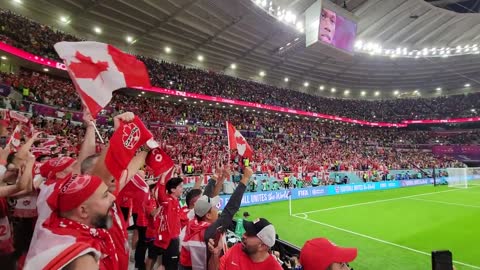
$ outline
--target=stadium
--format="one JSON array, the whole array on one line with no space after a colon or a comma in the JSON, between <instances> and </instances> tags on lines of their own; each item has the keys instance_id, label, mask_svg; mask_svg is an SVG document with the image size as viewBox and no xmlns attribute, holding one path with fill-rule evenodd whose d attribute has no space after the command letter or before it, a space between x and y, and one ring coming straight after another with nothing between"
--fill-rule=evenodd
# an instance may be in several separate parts
<instances>
[{"instance_id":1,"label":"stadium","mask_svg":"<svg viewBox=\"0 0 480 270\"><path fill-rule=\"evenodd\" d=\"M480 114L480 1L470 0L110 0L0 0L0 263L2 269L182 269L273 269L335 270L339 269L458 270L480 269L478 222L480 218Z\"/></svg>"}]
</instances>

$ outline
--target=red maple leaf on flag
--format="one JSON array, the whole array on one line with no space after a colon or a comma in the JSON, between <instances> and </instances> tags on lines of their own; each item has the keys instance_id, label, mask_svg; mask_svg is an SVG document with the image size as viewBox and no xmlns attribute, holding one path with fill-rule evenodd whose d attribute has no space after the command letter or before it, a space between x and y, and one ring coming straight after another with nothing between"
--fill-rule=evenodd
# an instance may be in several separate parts
<instances>
[{"instance_id":1,"label":"red maple leaf on flag","mask_svg":"<svg viewBox=\"0 0 480 270\"><path fill-rule=\"evenodd\" d=\"M77 51L74 57L81 62L73 62L69 65L69 69L73 72L76 78L86 78L90 79L95 80L101 72L105 71L109 68L108 62L103 61L93 62L92 58L84 55Z\"/></svg>"},{"instance_id":2,"label":"red maple leaf on flag","mask_svg":"<svg viewBox=\"0 0 480 270\"><path fill-rule=\"evenodd\" d=\"M243 138L245 137L235 137L236 143L239 144L243 144L241 145L247 144L245 139Z\"/></svg>"}]
</instances>

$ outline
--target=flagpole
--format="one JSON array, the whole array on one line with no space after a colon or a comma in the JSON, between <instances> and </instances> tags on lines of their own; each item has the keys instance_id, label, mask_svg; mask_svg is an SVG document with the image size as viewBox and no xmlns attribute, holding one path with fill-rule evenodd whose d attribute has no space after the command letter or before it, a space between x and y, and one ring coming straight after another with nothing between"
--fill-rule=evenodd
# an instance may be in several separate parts
<instances>
[{"instance_id":1,"label":"flagpole","mask_svg":"<svg viewBox=\"0 0 480 270\"><path fill-rule=\"evenodd\" d=\"M231 152L230 143L229 134L228 121L226 121L227 136L228 150L227 149L228 153L228 158L227 163L228 167L230 166L231 156Z\"/></svg>"},{"instance_id":2,"label":"flagpole","mask_svg":"<svg viewBox=\"0 0 480 270\"><path fill-rule=\"evenodd\" d=\"M97 129L96 125L94 121L92 121L93 126L96 132L96 133L98 136L102 144L105 144L103 139L100 134L98 129Z\"/></svg>"}]
</instances>

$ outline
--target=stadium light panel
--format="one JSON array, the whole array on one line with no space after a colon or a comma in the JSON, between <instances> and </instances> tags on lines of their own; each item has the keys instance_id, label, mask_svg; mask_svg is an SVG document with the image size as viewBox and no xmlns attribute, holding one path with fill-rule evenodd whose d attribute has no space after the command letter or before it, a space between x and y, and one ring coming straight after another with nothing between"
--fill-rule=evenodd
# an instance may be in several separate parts
<instances>
[{"instance_id":1,"label":"stadium light panel","mask_svg":"<svg viewBox=\"0 0 480 270\"><path fill-rule=\"evenodd\" d=\"M233 63L230 65L231 69L236 69L236 67L237 67L235 63Z\"/></svg>"},{"instance_id":2,"label":"stadium light panel","mask_svg":"<svg viewBox=\"0 0 480 270\"><path fill-rule=\"evenodd\" d=\"M198 61L202 62L204 59L203 55L198 55L197 58Z\"/></svg>"},{"instance_id":3,"label":"stadium light panel","mask_svg":"<svg viewBox=\"0 0 480 270\"><path fill-rule=\"evenodd\" d=\"M322 92L324 90L324 86L322 85L321 84L319 88Z\"/></svg>"},{"instance_id":4,"label":"stadium light panel","mask_svg":"<svg viewBox=\"0 0 480 270\"><path fill-rule=\"evenodd\" d=\"M262 78L263 77L267 75L266 74L264 71L260 71L259 74Z\"/></svg>"},{"instance_id":5,"label":"stadium light panel","mask_svg":"<svg viewBox=\"0 0 480 270\"><path fill-rule=\"evenodd\" d=\"M304 87L308 87L309 86L309 82L304 82L303 86L304 84Z\"/></svg>"},{"instance_id":6,"label":"stadium light panel","mask_svg":"<svg viewBox=\"0 0 480 270\"><path fill-rule=\"evenodd\" d=\"M472 85L468 83L463 86L465 87L470 87Z\"/></svg>"},{"instance_id":7,"label":"stadium light panel","mask_svg":"<svg viewBox=\"0 0 480 270\"><path fill-rule=\"evenodd\" d=\"M126 37L127 42L131 43L133 41L133 37L129 36Z\"/></svg>"},{"instance_id":8,"label":"stadium light panel","mask_svg":"<svg viewBox=\"0 0 480 270\"><path fill-rule=\"evenodd\" d=\"M366 95L366 91L362 91L361 94L361 96L365 96Z\"/></svg>"},{"instance_id":9,"label":"stadium light panel","mask_svg":"<svg viewBox=\"0 0 480 270\"><path fill-rule=\"evenodd\" d=\"M100 34L102 33L102 29L99 27L94 27L94 29L93 29L95 33Z\"/></svg>"},{"instance_id":10,"label":"stadium light panel","mask_svg":"<svg viewBox=\"0 0 480 270\"><path fill-rule=\"evenodd\" d=\"M50 70L47 68L43 68L44 73L45 72L48 72Z\"/></svg>"},{"instance_id":11,"label":"stadium light panel","mask_svg":"<svg viewBox=\"0 0 480 270\"><path fill-rule=\"evenodd\" d=\"M286 76L284 79L284 82L288 82L289 80L288 76L287 78Z\"/></svg>"},{"instance_id":12,"label":"stadium light panel","mask_svg":"<svg viewBox=\"0 0 480 270\"><path fill-rule=\"evenodd\" d=\"M334 93L336 92L336 88L331 88L331 92Z\"/></svg>"},{"instance_id":13,"label":"stadium light panel","mask_svg":"<svg viewBox=\"0 0 480 270\"><path fill-rule=\"evenodd\" d=\"M67 23L69 22L68 18L64 16L61 16L60 19L61 22L66 24Z\"/></svg>"},{"instance_id":14,"label":"stadium light panel","mask_svg":"<svg viewBox=\"0 0 480 270\"><path fill-rule=\"evenodd\" d=\"M139 95L138 93L138 97L141 97L140 93Z\"/></svg>"},{"instance_id":15,"label":"stadium light panel","mask_svg":"<svg viewBox=\"0 0 480 270\"><path fill-rule=\"evenodd\" d=\"M374 96L379 96L380 94L379 90L378 92L377 90L374 94L376 95Z\"/></svg>"},{"instance_id":16,"label":"stadium light panel","mask_svg":"<svg viewBox=\"0 0 480 270\"><path fill-rule=\"evenodd\" d=\"M345 95L349 95L350 94L350 90L346 89L344 92Z\"/></svg>"},{"instance_id":17,"label":"stadium light panel","mask_svg":"<svg viewBox=\"0 0 480 270\"><path fill-rule=\"evenodd\" d=\"M436 90L437 91L441 91L443 89L441 87L437 87Z\"/></svg>"},{"instance_id":18,"label":"stadium light panel","mask_svg":"<svg viewBox=\"0 0 480 270\"><path fill-rule=\"evenodd\" d=\"M170 52L171 54L171 48L167 46L164 48L165 53L169 54Z\"/></svg>"},{"instance_id":19,"label":"stadium light panel","mask_svg":"<svg viewBox=\"0 0 480 270\"><path fill-rule=\"evenodd\" d=\"M1 56L2 61L3 60L7 60L7 57L5 56Z\"/></svg>"},{"instance_id":20,"label":"stadium light panel","mask_svg":"<svg viewBox=\"0 0 480 270\"><path fill-rule=\"evenodd\" d=\"M398 89L397 91L396 89L393 93L394 95L398 95L399 93Z\"/></svg>"},{"instance_id":21,"label":"stadium light panel","mask_svg":"<svg viewBox=\"0 0 480 270\"><path fill-rule=\"evenodd\" d=\"M13 2L18 4L22 4L22 1L20 0L13 0Z\"/></svg>"}]
</instances>

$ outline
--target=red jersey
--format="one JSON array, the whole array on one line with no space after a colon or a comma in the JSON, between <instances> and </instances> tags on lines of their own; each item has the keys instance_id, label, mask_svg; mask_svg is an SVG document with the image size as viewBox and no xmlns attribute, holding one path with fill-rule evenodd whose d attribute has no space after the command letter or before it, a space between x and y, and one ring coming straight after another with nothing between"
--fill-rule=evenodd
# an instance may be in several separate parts
<instances>
[{"instance_id":1,"label":"red jersey","mask_svg":"<svg viewBox=\"0 0 480 270\"><path fill-rule=\"evenodd\" d=\"M6 255L10 254L14 252L13 240L12 236L10 223L8 219L8 205L6 199L7 198L0 198L0 255Z\"/></svg>"},{"instance_id":2,"label":"red jersey","mask_svg":"<svg viewBox=\"0 0 480 270\"><path fill-rule=\"evenodd\" d=\"M226 254L220 258L220 270L249 270L253 269L258 270L283 270L283 269L273 255L268 257L265 261L257 263L252 261L248 256L242 249L242 244L238 243L228 250Z\"/></svg>"},{"instance_id":3,"label":"red jersey","mask_svg":"<svg viewBox=\"0 0 480 270\"><path fill-rule=\"evenodd\" d=\"M158 184L158 202L161 208L158 218L159 220L158 229L156 237L154 241L155 246L165 249L169 246L171 240L179 237L181 228L180 215L181 217L179 200L171 195L166 193L166 186L164 185Z\"/></svg>"},{"instance_id":4,"label":"red jersey","mask_svg":"<svg viewBox=\"0 0 480 270\"><path fill-rule=\"evenodd\" d=\"M129 266L129 250L127 228L125 221L122 214L119 210L119 208L116 204L112 207L111 214L113 221L112 227L108 230L113 240L115 247L116 252L118 259L119 270L127 270Z\"/></svg>"}]
</instances>

